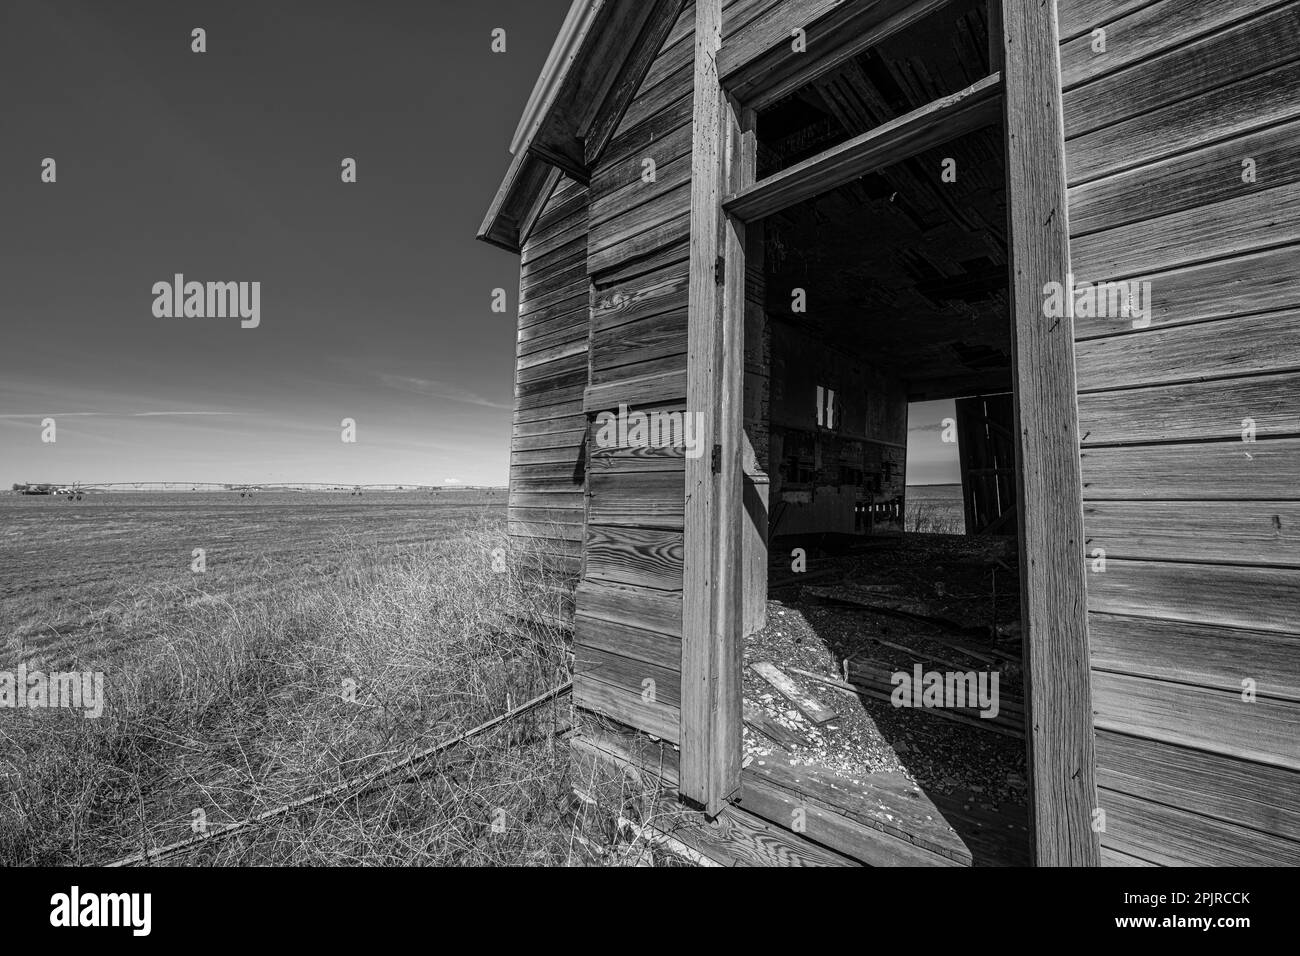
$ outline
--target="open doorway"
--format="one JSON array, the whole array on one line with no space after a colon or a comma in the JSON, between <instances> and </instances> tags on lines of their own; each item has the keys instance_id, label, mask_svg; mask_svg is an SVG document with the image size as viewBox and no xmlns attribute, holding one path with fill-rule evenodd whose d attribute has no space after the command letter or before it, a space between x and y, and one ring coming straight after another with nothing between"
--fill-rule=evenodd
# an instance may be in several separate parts
<instances>
[{"instance_id":1,"label":"open doorway","mask_svg":"<svg viewBox=\"0 0 1300 956\"><path fill-rule=\"evenodd\" d=\"M862 843L862 858L919 863L1016 864L1029 862L1030 842L1020 615L1012 348L1004 131L990 124L750 223L747 252L745 407L747 497L765 519L765 566L751 568L746 594L765 590L767 602L748 601L744 610L742 802L777 823L793 826L810 813L836 819L837 840ZM757 117L758 175L781 169L988 73L984 5L961 2L782 100Z\"/></svg>"}]
</instances>

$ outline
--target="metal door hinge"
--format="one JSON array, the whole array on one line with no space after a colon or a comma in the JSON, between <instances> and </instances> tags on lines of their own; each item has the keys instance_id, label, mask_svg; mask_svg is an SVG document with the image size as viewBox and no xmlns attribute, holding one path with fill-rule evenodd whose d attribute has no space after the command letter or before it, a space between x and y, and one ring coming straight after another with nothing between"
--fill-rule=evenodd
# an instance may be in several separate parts
<instances>
[{"instance_id":1,"label":"metal door hinge","mask_svg":"<svg viewBox=\"0 0 1300 956\"><path fill-rule=\"evenodd\" d=\"M715 261L715 283L720 286L724 284L725 280L725 258L722 256L718 256Z\"/></svg>"},{"instance_id":2,"label":"metal door hinge","mask_svg":"<svg viewBox=\"0 0 1300 956\"><path fill-rule=\"evenodd\" d=\"M721 444L714 444L712 448L711 465L712 473L717 474L721 474L722 460L721 462L722 452Z\"/></svg>"}]
</instances>

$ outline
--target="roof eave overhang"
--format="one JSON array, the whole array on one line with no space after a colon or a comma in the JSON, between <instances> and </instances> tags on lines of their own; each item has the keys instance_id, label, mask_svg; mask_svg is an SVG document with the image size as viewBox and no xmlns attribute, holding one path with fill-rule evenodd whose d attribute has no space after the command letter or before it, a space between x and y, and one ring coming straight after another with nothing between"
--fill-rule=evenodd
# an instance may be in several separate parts
<instances>
[{"instance_id":1,"label":"roof eave overhang","mask_svg":"<svg viewBox=\"0 0 1300 956\"><path fill-rule=\"evenodd\" d=\"M527 104L512 141L513 160L478 232L479 239L517 253L526 237L537 202L537 193L557 170L586 185L590 178L587 137L595 118L610 109L623 111L637 84L619 83L639 44L646 42L646 23L669 7L680 10L682 0L629 3L625 0L574 0Z\"/></svg>"}]
</instances>

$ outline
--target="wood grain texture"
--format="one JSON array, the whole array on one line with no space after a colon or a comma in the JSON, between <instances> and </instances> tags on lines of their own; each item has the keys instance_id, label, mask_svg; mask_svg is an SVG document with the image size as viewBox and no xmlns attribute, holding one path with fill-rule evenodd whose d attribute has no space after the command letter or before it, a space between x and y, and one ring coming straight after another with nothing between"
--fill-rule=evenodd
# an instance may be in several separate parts
<instances>
[{"instance_id":1,"label":"wood grain texture","mask_svg":"<svg viewBox=\"0 0 1300 956\"><path fill-rule=\"evenodd\" d=\"M1031 731L1028 735L1036 862L1041 865L1097 865L1100 844L1090 826L1091 811L1097 804L1094 778L1085 587L1081 560L1083 539L1072 330L1069 322L1047 323L1041 315L1041 293L1049 281L1063 282L1070 267L1055 4L1022 4L1006 0L1002 4L1009 213L1013 268L1012 286L1015 383L1021 553L1035 558L1021 563L1024 640Z\"/></svg>"},{"instance_id":2,"label":"wood grain texture","mask_svg":"<svg viewBox=\"0 0 1300 956\"><path fill-rule=\"evenodd\" d=\"M1071 237L1080 236L1210 204L1223 199L1238 198L1300 180L1300 155L1296 154L1300 138L1300 121L1290 121L1159 161L1149 166L1133 169L1069 189ZM1243 159L1254 160L1256 181L1243 183Z\"/></svg>"},{"instance_id":3,"label":"wood grain texture","mask_svg":"<svg viewBox=\"0 0 1300 956\"><path fill-rule=\"evenodd\" d=\"M1266 324L1281 320L1268 313L1300 306L1300 244L1134 277L1133 281L1150 282L1151 304L1151 323L1144 335L1160 327L1185 325L1217 318L1259 315L1257 321ZM1080 340L1110 336L1125 336L1134 331L1130 322L1117 324L1113 318L1076 317L1076 338ZM1140 348L1139 339L1133 339L1136 348Z\"/></svg>"},{"instance_id":4,"label":"wood grain texture","mask_svg":"<svg viewBox=\"0 0 1300 956\"><path fill-rule=\"evenodd\" d=\"M1300 863L1300 843L1271 835L1114 791L1106 790L1101 792L1102 806L1107 813L1104 841L1114 849L1166 866L1294 866Z\"/></svg>"},{"instance_id":5,"label":"wood grain texture","mask_svg":"<svg viewBox=\"0 0 1300 956\"><path fill-rule=\"evenodd\" d=\"M1134 66L1074 88L1063 95L1065 134L1070 139L1180 101L1300 58L1300 47L1295 41L1300 32L1300 6L1290 3L1280 8L1183 46L1178 46L1143 61Z\"/></svg>"},{"instance_id":6,"label":"wood grain texture","mask_svg":"<svg viewBox=\"0 0 1300 956\"><path fill-rule=\"evenodd\" d=\"M584 423L573 418L586 383L588 362L586 337L581 330L588 283L585 274L586 189L570 181L551 176L548 181L549 196L542 197L534 220L523 241L518 318L520 348L516 357L514 430L509 469L510 486L507 529L513 547L548 556L561 570L566 581L575 582L583 538L583 479L586 435Z\"/></svg>"},{"instance_id":7,"label":"wood grain texture","mask_svg":"<svg viewBox=\"0 0 1300 956\"><path fill-rule=\"evenodd\" d=\"M586 677L639 693L646 705L661 704L674 708L680 706L680 674L677 664L667 667L629 656L619 651L584 643L574 643L574 668Z\"/></svg>"},{"instance_id":8,"label":"wood grain texture","mask_svg":"<svg viewBox=\"0 0 1300 956\"><path fill-rule=\"evenodd\" d=\"M1059 35L1063 43L1091 30L1096 27L1118 19L1134 9L1146 6L1152 0L1057 0L1059 27Z\"/></svg>"},{"instance_id":9,"label":"wood grain texture","mask_svg":"<svg viewBox=\"0 0 1300 956\"><path fill-rule=\"evenodd\" d=\"M682 587L683 547L681 534L667 529L648 529L589 525L586 542L587 580L651 588L668 591L680 591Z\"/></svg>"},{"instance_id":10,"label":"wood grain texture","mask_svg":"<svg viewBox=\"0 0 1300 956\"><path fill-rule=\"evenodd\" d=\"M587 411L616 410L621 403L631 406L665 403L679 401L687 396L687 370L683 368L674 368L647 374L638 374L637 366L625 366L628 375L588 387L584 393L584 407Z\"/></svg>"},{"instance_id":11,"label":"wood grain texture","mask_svg":"<svg viewBox=\"0 0 1300 956\"><path fill-rule=\"evenodd\" d=\"M600 160L605 157L618 130L625 125L627 112L631 109L644 84L644 80L675 28L682 8L681 0L655 0L649 17L637 36L624 39L632 43L632 51L622 64L603 102L590 121L584 139L584 158L589 168L595 167Z\"/></svg>"},{"instance_id":12,"label":"wood grain texture","mask_svg":"<svg viewBox=\"0 0 1300 956\"><path fill-rule=\"evenodd\" d=\"M1231 692L1097 671L1092 675L1097 728L1208 751L1294 771L1300 769L1300 703L1260 697L1252 702L1243 701L1241 692Z\"/></svg>"},{"instance_id":13,"label":"wood grain texture","mask_svg":"<svg viewBox=\"0 0 1300 956\"><path fill-rule=\"evenodd\" d=\"M1257 694L1287 700L1300 700L1300 635L1109 613L1090 614L1093 669L1239 692L1245 680L1254 680Z\"/></svg>"},{"instance_id":14,"label":"wood grain texture","mask_svg":"<svg viewBox=\"0 0 1300 956\"><path fill-rule=\"evenodd\" d=\"M574 704L676 744L679 738L680 710L661 701L649 703L643 699L640 687L634 688L620 687L606 683L579 670L574 670Z\"/></svg>"},{"instance_id":15,"label":"wood grain texture","mask_svg":"<svg viewBox=\"0 0 1300 956\"><path fill-rule=\"evenodd\" d=\"M745 774L743 778L739 801L740 806L768 821L791 828L797 815L803 833L822 844L831 846L870 866L940 866L954 867L962 864L885 832L854 821L836 809L825 806L800 794L795 794L772 785L760 777Z\"/></svg>"},{"instance_id":16,"label":"wood grain texture","mask_svg":"<svg viewBox=\"0 0 1300 956\"><path fill-rule=\"evenodd\" d=\"M1085 448L1080 452L1084 494L1086 500L1300 500L1296 477L1300 472L1300 440L1289 438L1246 443L1239 440L1126 447Z\"/></svg>"},{"instance_id":17,"label":"wood grain texture","mask_svg":"<svg viewBox=\"0 0 1300 956\"><path fill-rule=\"evenodd\" d=\"M589 515L592 523L610 525L627 525L682 530L684 518L684 483L682 472L615 473L594 471L587 477L590 497Z\"/></svg>"},{"instance_id":18,"label":"wood grain texture","mask_svg":"<svg viewBox=\"0 0 1300 956\"><path fill-rule=\"evenodd\" d=\"M1102 547L1108 557L1273 566L1300 567L1300 503L1292 501L1225 501L1087 501L1084 507L1087 551Z\"/></svg>"},{"instance_id":19,"label":"wood grain texture","mask_svg":"<svg viewBox=\"0 0 1300 956\"><path fill-rule=\"evenodd\" d=\"M1076 275L1091 282L1117 279L1173 268L1203 260L1247 253L1262 248L1300 241L1300 183L1292 182L1261 192L1223 200L1196 208L1148 219L1142 222L1081 237L1072 243Z\"/></svg>"},{"instance_id":20,"label":"wood grain texture","mask_svg":"<svg viewBox=\"0 0 1300 956\"><path fill-rule=\"evenodd\" d=\"M1300 571L1288 568L1279 569L1225 565L1115 559L1107 558L1105 572L1088 572L1088 609L1096 611L1271 631L1289 634L1300 633Z\"/></svg>"},{"instance_id":21,"label":"wood grain texture","mask_svg":"<svg viewBox=\"0 0 1300 956\"><path fill-rule=\"evenodd\" d=\"M688 412L701 410L703 447L711 449L717 439L719 385L722 369L719 289L715 280L715 265L721 252L719 219L723 189L724 101L715 59L721 42L722 9L720 0L697 0L693 78L692 173L690 200L690 229L688 355L685 398ZM685 461L685 504L682 681L683 750L681 764L681 794L712 815L720 810L729 794L721 792L716 730L717 698L716 603L719 587L715 548L719 525L717 480L712 471L710 455Z\"/></svg>"},{"instance_id":22,"label":"wood grain texture","mask_svg":"<svg viewBox=\"0 0 1300 956\"><path fill-rule=\"evenodd\" d=\"M639 588L603 584L585 580L577 589L578 613L597 619L656 631L663 634L680 638L682 631L681 594Z\"/></svg>"},{"instance_id":23,"label":"wood grain texture","mask_svg":"<svg viewBox=\"0 0 1300 956\"><path fill-rule=\"evenodd\" d=\"M1185 0L1159 0L1120 17L1109 16L1104 26L1106 43L1104 51L1096 51L1091 33L1061 43L1061 75L1063 88L1068 90L1085 82L1146 61L1172 47L1181 45L1280 5L1289 0L1200 0L1190 3Z\"/></svg>"},{"instance_id":24,"label":"wood grain texture","mask_svg":"<svg viewBox=\"0 0 1300 956\"><path fill-rule=\"evenodd\" d=\"M605 332L631 322L684 309L687 303L689 273L686 262L682 261L656 270L631 280L601 287L594 292L592 298L591 328L593 333Z\"/></svg>"},{"instance_id":25,"label":"wood grain texture","mask_svg":"<svg viewBox=\"0 0 1300 956\"><path fill-rule=\"evenodd\" d=\"M1300 777L1295 772L1102 730L1097 735L1098 782L1101 787L1204 816L1208 816L1293 840L1300 840Z\"/></svg>"},{"instance_id":26,"label":"wood grain texture","mask_svg":"<svg viewBox=\"0 0 1300 956\"><path fill-rule=\"evenodd\" d=\"M1198 94L1071 139L1066 145L1068 183L1074 185L1145 164L1215 142L1283 122L1300 115L1300 63L1292 62L1268 71ZM1208 115L1216 118L1211 124L1204 121Z\"/></svg>"},{"instance_id":27,"label":"wood grain texture","mask_svg":"<svg viewBox=\"0 0 1300 956\"><path fill-rule=\"evenodd\" d=\"M1249 315L1193 324L1150 328L1100 339L1076 343L1076 368L1081 393L1095 390L1156 385L1300 369L1300 309L1257 315ZM1294 281L1300 288L1300 272Z\"/></svg>"},{"instance_id":28,"label":"wood grain texture","mask_svg":"<svg viewBox=\"0 0 1300 956\"><path fill-rule=\"evenodd\" d=\"M686 814L683 827L675 831L676 836L722 866L761 867L842 867L858 865L855 861L769 823L758 816L731 805L722 808L715 818L709 819L702 814Z\"/></svg>"},{"instance_id":29,"label":"wood grain texture","mask_svg":"<svg viewBox=\"0 0 1300 956\"><path fill-rule=\"evenodd\" d=\"M677 675L680 673L680 639L658 631L602 620L587 613L578 613L574 619L574 645L615 654L652 665ZM675 677L672 682L677 683L679 678Z\"/></svg>"},{"instance_id":30,"label":"wood grain texture","mask_svg":"<svg viewBox=\"0 0 1300 956\"><path fill-rule=\"evenodd\" d=\"M1083 446L1241 438L1248 418L1254 426L1256 439L1300 435L1300 373L1291 372L1234 378L1219 378L1198 382L1119 389L1080 395L1077 403Z\"/></svg>"}]
</instances>

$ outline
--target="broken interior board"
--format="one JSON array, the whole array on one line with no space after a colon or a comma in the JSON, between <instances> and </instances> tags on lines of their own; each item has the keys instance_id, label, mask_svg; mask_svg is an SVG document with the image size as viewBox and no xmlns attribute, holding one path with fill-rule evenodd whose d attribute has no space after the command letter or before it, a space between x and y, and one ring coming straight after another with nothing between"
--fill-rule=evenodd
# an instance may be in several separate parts
<instances>
[{"instance_id":1,"label":"broken interior board","mask_svg":"<svg viewBox=\"0 0 1300 956\"><path fill-rule=\"evenodd\" d=\"M759 662L750 665L752 669L784 696L813 724L824 724L837 717L837 712L827 707L817 699L801 691L795 683L776 666L767 662Z\"/></svg>"}]
</instances>

